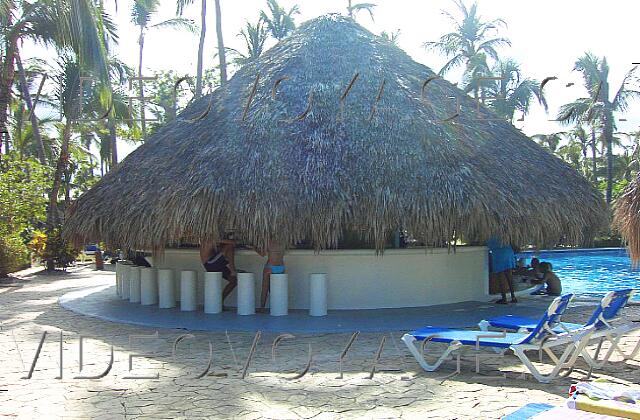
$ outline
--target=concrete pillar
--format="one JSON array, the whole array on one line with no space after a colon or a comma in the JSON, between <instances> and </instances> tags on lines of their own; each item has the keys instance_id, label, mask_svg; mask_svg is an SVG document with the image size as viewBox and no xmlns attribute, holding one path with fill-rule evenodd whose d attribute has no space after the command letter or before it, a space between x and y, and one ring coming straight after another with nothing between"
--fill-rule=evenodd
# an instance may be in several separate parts
<instances>
[{"instance_id":1,"label":"concrete pillar","mask_svg":"<svg viewBox=\"0 0 640 420\"><path fill-rule=\"evenodd\" d=\"M273 316L283 316L288 314L288 274L271 274L270 277L270 314Z\"/></svg>"},{"instance_id":2,"label":"concrete pillar","mask_svg":"<svg viewBox=\"0 0 640 420\"><path fill-rule=\"evenodd\" d=\"M131 268L132 266L128 264L122 264L121 281L121 298L124 300L129 300L130 294L130 288Z\"/></svg>"},{"instance_id":3,"label":"concrete pillar","mask_svg":"<svg viewBox=\"0 0 640 420\"><path fill-rule=\"evenodd\" d=\"M174 282L174 271L171 269L159 269L157 273L158 284L159 304L159 308L171 308L175 307L176 301L176 296Z\"/></svg>"},{"instance_id":4,"label":"concrete pillar","mask_svg":"<svg viewBox=\"0 0 640 420\"><path fill-rule=\"evenodd\" d=\"M197 286L197 275L196 271L190 270L181 270L180 293L181 298L180 301L180 305L181 311L195 311L197 308L196 294Z\"/></svg>"},{"instance_id":5,"label":"concrete pillar","mask_svg":"<svg viewBox=\"0 0 640 420\"><path fill-rule=\"evenodd\" d=\"M309 308L309 314L312 316L327 316L327 274L323 273L314 273L309 275L309 289L310 293Z\"/></svg>"},{"instance_id":6,"label":"concrete pillar","mask_svg":"<svg viewBox=\"0 0 640 420\"><path fill-rule=\"evenodd\" d=\"M141 293L140 277L141 271L141 267L137 266L131 266L130 271L130 286L129 301L132 303L140 303Z\"/></svg>"},{"instance_id":7,"label":"concrete pillar","mask_svg":"<svg viewBox=\"0 0 640 420\"><path fill-rule=\"evenodd\" d=\"M237 298L237 315L251 315L255 314L255 282L254 273L238 273Z\"/></svg>"},{"instance_id":8,"label":"concrete pillar","mask_svg":"<svg viewBox=\"0 0 640 420\"><path fill-rule=\"evenodd\" d=\"M155 268L146 267L141 269L141 305L153 305L158 303L158 294L157 271Z\"/></svg>"},{"instance_id":9,"label":"concrete pillar","mask_svg":"<svg viewBox=\"0 0 640 420\"><path fill-rule=\"evenodd\" d=\"M204 275L204 312L214 314L222 312L223 301L222 300L222 272L206 272Z\"/></svg>"}]
</instances>

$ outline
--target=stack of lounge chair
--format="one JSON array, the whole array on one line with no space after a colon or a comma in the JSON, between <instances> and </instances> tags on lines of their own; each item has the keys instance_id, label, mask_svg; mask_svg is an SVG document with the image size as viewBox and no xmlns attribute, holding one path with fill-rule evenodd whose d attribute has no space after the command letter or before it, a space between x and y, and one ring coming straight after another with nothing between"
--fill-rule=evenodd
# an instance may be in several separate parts
<instances>
[{"instance_id":1,"label":"stack of lounge chair","mask_svg":"<svg viewBox=\"0 0 640 420\"><path fill-rule=\"evenodd\" d=\"M634 358L640 350L640 341L630 354L623 353L619 346L621 339L626 335L640 328L640 323L617 323L621 312L635 292L632 288L610 292L603 298L587 321L583 324L566 323L560 319L575 295L567 294L555 298L539 320L511 315L482 320L479 324L481 331L476 331L434 327L428 326L404 335L402 340L424 370L433 372L452 356L466 351L488 348L500 353L511 350L538 381L546 383L556 378L563 369L572 369L577 359L581 356L591 369L603 367L609 360L612 354L617 351L625 359ZM448 344L445 350L431 365L424 357L425 346L430 342ZM551 372L542 373L533 363L529 355L546 353L552 362ZM603 358L599 360L599 354L604 341L610 341L610 346ZM597 341L598 346L593 357L587 350L587 346ZM559 357L554 351L560 351Z\"/></svg>"}]
</instances>

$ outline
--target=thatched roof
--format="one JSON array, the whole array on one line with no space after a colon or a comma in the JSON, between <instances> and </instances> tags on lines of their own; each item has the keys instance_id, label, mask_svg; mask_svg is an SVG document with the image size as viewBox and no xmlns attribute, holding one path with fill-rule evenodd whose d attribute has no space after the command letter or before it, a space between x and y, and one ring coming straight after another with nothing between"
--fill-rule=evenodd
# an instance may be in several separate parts
<instances>
[{"instance_id":1,"label":"thatched roof","mask_svg":"<svg viewBox=\"0 0 640 420\"><path fill-rule=\"evenodd\" d=\"M614 215L613 226L619 230L623 238L627 243L631 258L635 264L640 263L640 173L634 181L630 183L616 200L614 204Z\"/></svg>"},{"instance_id":2,"label":"thatched roof","mask_svg":"<svg viewBox=\"0 0 640 420\"><path fill-rule=\"evenodd\" d=\"M344 228L362 232L381 248L388 234L401 227L430 244L454 237L484 239L494 235L515 243L552 243L560 238L577 243L601 223L604 205L600 196L582 176L513 127L476 103L451 83L437 78L432 70L412 60L406 53L345 17L330 15L309 21L254 62L245 66L223 87L189 106L176 120L167 124L80 198L66 221L66 235L80 241L97 239L124 246L156 248L177 240L215 239L231 227L246 243L263 244L271 237L291 244L306 238L319 248L335 246ZM456 112L456 97L460 101L459 118L451 118Z\"/></svg>"}]
</instances>

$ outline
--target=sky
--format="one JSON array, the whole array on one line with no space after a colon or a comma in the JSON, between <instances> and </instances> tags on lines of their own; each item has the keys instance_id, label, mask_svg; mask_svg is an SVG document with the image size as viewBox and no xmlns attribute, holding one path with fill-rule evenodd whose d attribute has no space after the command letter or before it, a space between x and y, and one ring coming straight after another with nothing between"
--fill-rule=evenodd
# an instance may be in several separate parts
<instances>
[{"instance_id":1,"label":"sky","mask_svg":"<svg viewBox=\"0 0 640 420\"><path fill-rule=\"evenodd\" d=\"M605 2L592 0L478 0L478 11L484 20L503 19L508 25L499 33L510 40L512 45L499 50L502 57L511 57L518 61L525 76L540 80L553 76L559 77L544 88L549 106L548 114L536 103L524 121L514 123L528 135L553 133L567 129L552 121L560 105L587 95L583 87L580 73L572 70L576 59L587 51L607 58L610 68L611 98L615 94L625 74L633 67L632 63L640 61L640 49L637 45L640 2L622 0ZM373 21L365 11L356 16L358 22L374 33L400 31L398 43L413 59L437 71L447 59L434 52L427 52L422 45L425 41L434 41L454 28L442 10L447 10L457 17L459 13L451 0L365 0L376 3ZM195 75L199 34L182 30L162 29L150 29L145 39L144 60L145 74L161 70L173 70L182 75ZM254 23L258 20L260 10L266 9L266 0L221 0L222 23L225 46L243 51L243 40L237 35L247 20ZM137 69L138 51L138 29L130 22L133 0L118 0L116 12L116 0L104 2L117 25L119 35L118 58ZM297 24L327 13L346 13L347 0L278 0L287 9L297 4L301 13L295 17ZM214 1L207 0L207 31L204 50L205 68L213 68L217 64ZM629 121L618 121L616 130L624 132L636 131L640 128L640 102L618 117ZM151 24L175 17L176 2L168 0L160 0L161 6ZM200 2L196 1L185 9L184 17L200 22ZM120 155L130 152L133 146L123 144ZM450 80L457 83L460 72L446 76Z\"/></svg>"}]
</instances>

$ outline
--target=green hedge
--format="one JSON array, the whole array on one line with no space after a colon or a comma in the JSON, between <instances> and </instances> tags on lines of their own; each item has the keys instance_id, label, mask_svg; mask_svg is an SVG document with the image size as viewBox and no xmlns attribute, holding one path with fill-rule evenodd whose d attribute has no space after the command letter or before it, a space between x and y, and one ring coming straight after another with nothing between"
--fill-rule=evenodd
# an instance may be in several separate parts
<instances>
[{"instance_id":1,"label":"green hedge","mask_svg":"<svg viewBox=\"0 0 640 420\"><path fill-rule=\"evenodd\" d=\"M0 277L4 277L9 273L17 271L26 268L30 266L29 252L22 239L20 238L4 237L0 237Z\"/></svg>"}]
</instances>

